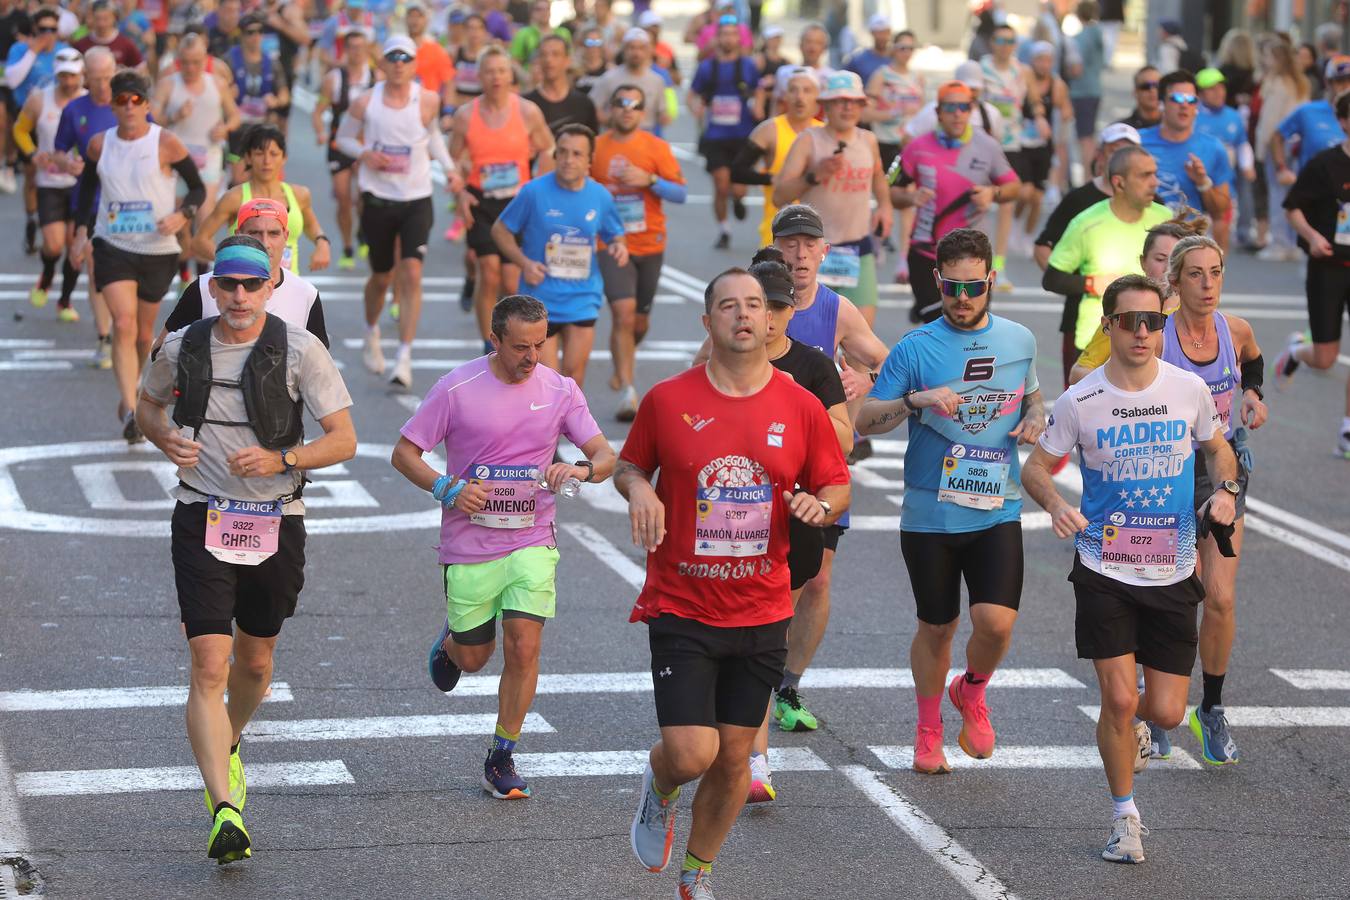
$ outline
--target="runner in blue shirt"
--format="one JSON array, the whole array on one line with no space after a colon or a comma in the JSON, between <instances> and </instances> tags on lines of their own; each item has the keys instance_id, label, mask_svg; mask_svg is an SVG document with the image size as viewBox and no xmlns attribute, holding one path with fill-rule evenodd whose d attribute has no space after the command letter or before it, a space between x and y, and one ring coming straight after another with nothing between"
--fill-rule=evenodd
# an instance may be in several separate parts
<instances>
[{"instance_id":1,"label":"runner in blue shirt","mask_svg":"<svg viewBox=\"0 0 1350 900\"><path fill-rule=\"evenodd\" d=\"M873 42L873 46L856 50L850 55L845 63L844 68L857 74L866 86L872 75L880 68L891 61L892 25L890 18L884 13L876 13L868 19L867 26Z\"/></svg>"},{"instance_id":2,"label":"runner in blue shirt","mask_svg":"<svg viewBox=\"0 0 1350 900\"><path fill-rule=\"evenodd\" d=\"M1342 142L1344 136L1334 110L1335 100L1342 94L1350 90L1350 56L1338 55L1328 60L1325 69L1326 91L1323 99L1306 102L1297 107L1279 123L1270 145L1271 160L1275 166L1278 179L1286 186L1292 185L1295 179L1295 168L1288 164L1287 145L1297 139L1299 143L1298 150L1297 169L1301 169L1317 154Z\"/></svg>"},{"instance_id":3,"label":"runner in blue shirt","mask_svg":"<svg viewBox=\"0 0 1350 900\"><path fill-rule=\"evenodd\" d=\"M1200 102L1193 74L1179 69L1163 77L1158 84L1163 114L1161 124L1140 131L1141 145L1157 159L1159 185L1156 200L1178 212L1184 206L1207 213L1214 222L1222 221L1231 207L1229 188L1233 175L1226 148L1215 138L1198 132L1196 126Z\"/></svg>"},{"instance_id":4,"label":"runner in blue shirt","mask_svg":"<svg viewBox=\"0 0 1350 900\"><path fill-rule=\"evenodd\" d=\"M964 720L958 742L967 755L983 760L994 753L995 736L985 701L985 686L1006 652L1020 602L1023 568L1018 443L1034 444L1045 428L1045 415L1035 367L1036 340L1026 327L988 312L994 279L992 247L984 233L965 227L951 231L936 244L936 276L942 296L942 317L907 334L891 351L855 421L861 434L881 434L910 418L901 524L901 545L917 604L918 625L910 656L919 710L913 767L928 774L951 771L942 749L941 695L960 615L960 582L964 577L969 593L973 633L966 647L967 671L952 680L946 692Z\"/></svg>"},{"instance_id":5,"label":"runner in blue shirt","mask_svg":"<svg viewBox=\"0 0 1350 900\"><path fill-rule=\"evenodd\" d=\"M55 54L69 45L57 39L59 17L53 9L44 8L33 14L31 34L22 36L11 46L4 67L5 82L12 92L17 108L22 108L31 90L44 87L54 80Z\"/></svg>"},{"instance_id":6,"label":"runner in blue shirt","mask_svg":"<svg viewBox=\"0 0 1350 900\"><path fill-rule=\"evenodd\" d=\"M704 121L698 150L705 159L705 166L714 183L713 213L720 227L715 249L728 249L730 241L730 230L727 221L727 207L729 198L737 221L745 219L747 212L744 202L746 186L732 183L731 166L757 124L753 102L760 75L753 59L743 54L739 21L731 14L719 17L714 55L699 64L689 90L687 100L691 114Z\"/></svg>"},{"instance_id":7,"label":"runner in blue shirt","mask_svg":"<svg viewBox=\"0 0 1350 900\"><path fill-rule=\"evenodd\" d=\"M519 267L524 280L548 311L547 339L542 349L545 364L582 384L594 339L594 325L604 300L602 275L595 259L597 237L607 243L605 249L621 268L628 262L624 225L609 191L589 177L595 145L595 134L585 125L569 124L559 130L554 151L555 170L525 183L492 227L492 237L507 261ZM562 366L558 364L558 334L562 344Z\"/></svg>"},{"instance_id":8,"label":"runner in blue shirt","mask_svg":"<svg viewBox=\"0 0 1350 900\"><path fill-rule=\"evenodd\" d=\"M1226 78L1218 68L1206 68L1197 73L1196 82L1201 103L1195 129L1200 133L1209 135L1220 141L1228 152L1230 165L1235 171L1229 183L1229 194L1231 199L1246 195L1240 193L1239 177L1248 184L1255 181L1254 152L1248 137L1246 124L1241 113L1226 103ZM1231 205L1224 221L1215 223L1214 234L1221 244L1227 244L1235 214Z\"/></svg>"}]
</instances>

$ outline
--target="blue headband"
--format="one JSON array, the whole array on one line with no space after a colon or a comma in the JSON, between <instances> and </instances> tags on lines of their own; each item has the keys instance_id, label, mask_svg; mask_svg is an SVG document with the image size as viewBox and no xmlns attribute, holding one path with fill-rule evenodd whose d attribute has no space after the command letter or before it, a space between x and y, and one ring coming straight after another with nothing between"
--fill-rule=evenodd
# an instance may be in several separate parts
<instances>
[{"instance_id":1,"label":"blue headband","mask_svg":"<svg viewBox=\"0 0 1350 900\"><path fill-rule=\"evenodd\" d=\"M237 277L246 278L251 277L270 278L270 261L265 251L256 248L236 243L217 251L212 273L213 277Z\"/></svg>"}]
</instances>

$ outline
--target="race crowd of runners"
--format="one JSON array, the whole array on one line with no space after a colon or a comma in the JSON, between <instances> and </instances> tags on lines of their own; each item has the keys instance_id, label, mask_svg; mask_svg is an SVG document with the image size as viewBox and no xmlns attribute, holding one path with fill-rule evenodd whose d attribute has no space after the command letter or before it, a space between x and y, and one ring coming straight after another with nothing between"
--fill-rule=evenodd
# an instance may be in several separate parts
<instances>
[{"instance_id":1,"label":"race crowd of runners","mask_svg":"<svg viewBox=\"0 0 1350 900\"><path fill-rule=\"evenodd\" d=\"M357 451L351 396L331 355L321 293L304 275L329 268L365 271L362 359L371 376L411 390L426 258L447 253L464 267L463 313L475 315L484 354L442 375L401 430L390 463L443 507L438 557L448 615L429 652L430 679L445 693L493 659L500 625L503 665L497 722L482 770L483 789L503 800L532 796L512 756L534 696L545 623L555 615L556 499L613 478L648 570L631 619L648 625L659 741L652 748L631 830L632 852L653 872L670 864L682 788L698 779L677 896L711 899L711 867L742 805L777 798L766 756L771 731L818 728L798 688L828 626L832 573L848 532L851 464L871 453L869 439L908 423L900 546L916 602L914 769L948 774L943 692L959 720L958 751L981 760L998 752L986 691L1012 641L1023 586L1022 490L1050 515L1056 536L1074 541L1075 646L1096 668L1102 699L1097 735L1111 802L1105 860L1145 860L1133 776L1171 751L1170 731L1188 723L1213 766L1241 759L1223 709L1252 449L1249 436L1267 421L1266 389L1337 360L1350 278L1350 56L1322 62L1328 95L1297 115L1338 123L1305 133L1283 207L1306 255L1309 326L1266 359L1248 321L1220 311L1237 180L1251 153L1205 124L1225 107L1219 68L1138 71L1134 120L1077 127L1087 179L1041 211L1049 180L1067 181L1055 137L1085 107L1066 92L1062 49L995 23L986 53L939 80L909 68L923 38L876 15L866 24L872 41L832 68L826 28L806 26L795 51L745 3L720 0L674 38L646 2L622 18L604 0L437 3L348 0L327 10L296 0L20 3L0 2L6 87L0 188L24 204L35 271L30 305L77 326L76 285L84 278L96 342L91 365L113 372L117 428L129 444L148 440L179 468L172 534L173 571L191 663L186 729L205 784L209 857L225 864L251 856L241 735L270 684L273 650L305 579L304 472L344 462ZM687 371L652 386L637 382L636 349L661 323L653 310L668 240L666 206L687 201L686 177L666 134L681 115L697 121L715 228L683 240L720 253L704 295L705 344ZM990 310L1011 246L1035 257L1047 292L1065 297L1054 401L1041 386L1032 331ZM582 393L598 321L608 307L613 420L632 424L616 454ZM913 328L892 344L876 335L878 280L909 282ZM325 150L328 179L287 168L288 144L312 139ZM746 219L750 190L764 199L757 246L733 247L729 218ZM965 582L972 628L961 673L947 683ZM1082 473L1082 502L1065 500L1054 477L1074 455ZM1346 411L1327 439L1350 460L1350 384ZM317 192L336 198L333 222L315 214ZM1203 699L1186 714L1198 656ZM438 204L453 211L444 235L434 228ZM380 329L398 331L391 362ZM322 433L304 440L306 414ZM582 458L558 454L564 437Z\"/></svg>"}]
</instances>

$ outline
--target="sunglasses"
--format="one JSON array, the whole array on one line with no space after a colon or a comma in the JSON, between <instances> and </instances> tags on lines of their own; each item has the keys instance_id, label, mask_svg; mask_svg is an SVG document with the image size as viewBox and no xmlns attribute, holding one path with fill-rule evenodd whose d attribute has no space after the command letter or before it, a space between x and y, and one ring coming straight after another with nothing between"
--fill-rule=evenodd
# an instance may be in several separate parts
<instances>
[{"instance_id":1,"label":"sunglasses","mask_svg":"<svg viewBox=\"0 0 1350 900\"><path fill-rule=\"evenodd\" d=\"M971 111L973 104L969 102L944 102L939 105L939 110L944 113L967 112Z\"/></svg>"},{"instance_id":2,"label":"sunglasses","mask_svg":"<svg viewBox=\"0 0 1350 900\"><path fill-rule=\"evenodd\" d=\"M1117 326L1131 333L1136 332L1141 322L1150 333L1161 331L1165 326L1168 317L1163 312L1145 311L1131 311L1112 314L1108 318Z\"/></svg>"},{"instance_id":3,"label":"sunglasses","mask_svg":"<svg viewBox=\"0 0 1350 900\"><path fill-rule=\"evenodd\" d=\"M384 59L389 62L397 64L402 63L409 63L413 61L415 57L401 50L385 54Z\"/></svg>"},{"instance_id":4,"label":"sunglasses","mask_svg":"<svg viewBox=\"0 0 1350 900\"><path fill-rule=\"evenodd\" d=\"M258 292L268 283L268 279L259 277L238 278L223 276L217 276L213 279L220 290L228 294L232 294L242 287L245 293L252 294Z\"/></svg>"},{"instance_id":5,"label":"sunglasses","mask_svg":"<svg viewBox=\"0 0 1350 900\"><path fill-rule=\"evenodd\" d=\"M1133 86L1136 91L1141 91L1145 90L1156 91L1160 84L1160 81L1150 81L1137 83Z\"/></svg>"},{"instance_id":6,"label":"sunglasses","mask_svg":"<svg viewBox=\"0 0 1350 900\"><path fill-rule=\"evenodd\" d=\"M58 27L44 26L35 29L37 34L43 35L50 34L58 34Z\"/></svg>"},{"instance_id":7,"label":"sunglasses","mask_svg":"<svg viewBox=\"0 0 1350 900\"><path fill-rule=\"evenodd\" d=\"M1168 95L1168 99L1172 102L1187 105L1197 105L1199 101L1197 94L1189 93L1173 92Z\"/></svg>"},{"instance_id":8,"label":"sunglasses","mask_svg":"<svg viewBox=\"0 0 1350 900\"><path fill-rule=\"evenodd\" d=\"M263 34L264 30L262 27L250 27L243 30L243 34L250 36L255 36Z\"/></svg>"},{"instance_id":9,"label":"sunglasses","mask_svg":"<svg viewBox=\"0 0 1350 900\"><path fill-rule=\"evenodd\" d=\"M1016 38L1001 37L999 38L993 38L991 42L993 45L1002 46L1008 46L1015 45L1016 41Z\"/></svg>"},{"instance_id":10,"label":"sunglasses","mask_svg":"<svg viewBox=\"0 0 1350 900\"><path fill-rule=\"evenodd\" d=\"M143 95L137 93L127 92L123 92L114 96L113 101L113 106L141 106L146 104L147 100Z\"/></svg>"},{"instance_id":11,"label":"sunglasses","mask_svg":"<svg viewBox=\"0 0 1350 900\"><path fill-rule=\"evenodd\" d=\"M915 45L897 45L893 49L904 52L911 52L915 50Z\"/></svg>"},{"instance_id":12,"label":"sunglasses","mask_svg":"<svg viewBox=\"0 0 1350 900\"><path fill-rule=\"evenodd\" d=\"M976 298L984 295L988 287L988 278L972 281L956 280L941 278L941 291L944 296L957 299L963 292L967 298Z\"/></svg>"},{"instance_id":13,"label":"sunglasses","mask_svg":"<svg viewBox=\"0 0 1350 900\"><path fill-rule=\"evenodd\" d=\"M602 47L604 42L599 38L588 38L583 41L583 45L587 47L594 48Z\"/></svg>"},{"instance_id":14,"label":"sunglasses","mask_svg":"<svg viewBox=\"0 0 1350 900\"><path fill-rule=\"evenodd\" d=\"M628 110L641 110L644 108L642 99L631 97L614 98L611 102L611 106L622 108Z\"/></svg>"}]
</instances>

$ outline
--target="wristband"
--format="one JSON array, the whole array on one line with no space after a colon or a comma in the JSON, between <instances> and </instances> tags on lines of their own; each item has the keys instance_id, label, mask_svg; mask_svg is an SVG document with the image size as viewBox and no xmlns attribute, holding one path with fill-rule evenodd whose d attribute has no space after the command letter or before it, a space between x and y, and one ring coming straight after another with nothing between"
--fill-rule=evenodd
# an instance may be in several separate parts
<instances>
[{"instance_id":1,"label":"wristband","mask_svg":"<svg viewBox=\"0 0 1350 900\"><path fill-rule=\"evenodd\" d=\"M1212 179L1208 179L1202 184L1196 184L1196 188L1199 193L1204 193L1214 188L1214 183Z\"/></svg>"},{"instance_id":2,"label":"wristband","mask_svg":"<svg viewBox=\"0 0 1350 900\"><path fill-rule=\"evenodd\" d=\"M1263 401L1264 395L1262 389L1264 378L1264 360L1262 354L1240 366L1242 390L1254 390Z\"/></svg>"},{"instance_id":3,"label":"wristband","mask_svg":"<svg viewBox=\"0 0 1350 900\"><path fill-rule=\"evenodd\" d=\"M323 241L329 243L331 247L331 239L325 234L321 234L313 238L313 243L317 244L319 241Z\"/></svg>"},{"instance_id":4,"label":"wristband","mask_svg":"<svg viewBox=\"0 0 1350 900\"><path fill-rule=\"evenodd\" d=\"M433 497L439 501L445 508L451 508L467 482L462 480L452 483L452 477L448 475L443 475L436 480L431 491Z\"/></svg>"},{"instance_id":5,"label":"wristband","mask_svg":"<svg viewBox=\"0 0 1350 900\"><path fill-rule=\"evenodd\" d=\"M917 389L912 389L904 394L901 398L905 406L913 413L918 413L919 409L914 405L911 399L912 395L918 392Z\"/></svg>"}]
</instances>

